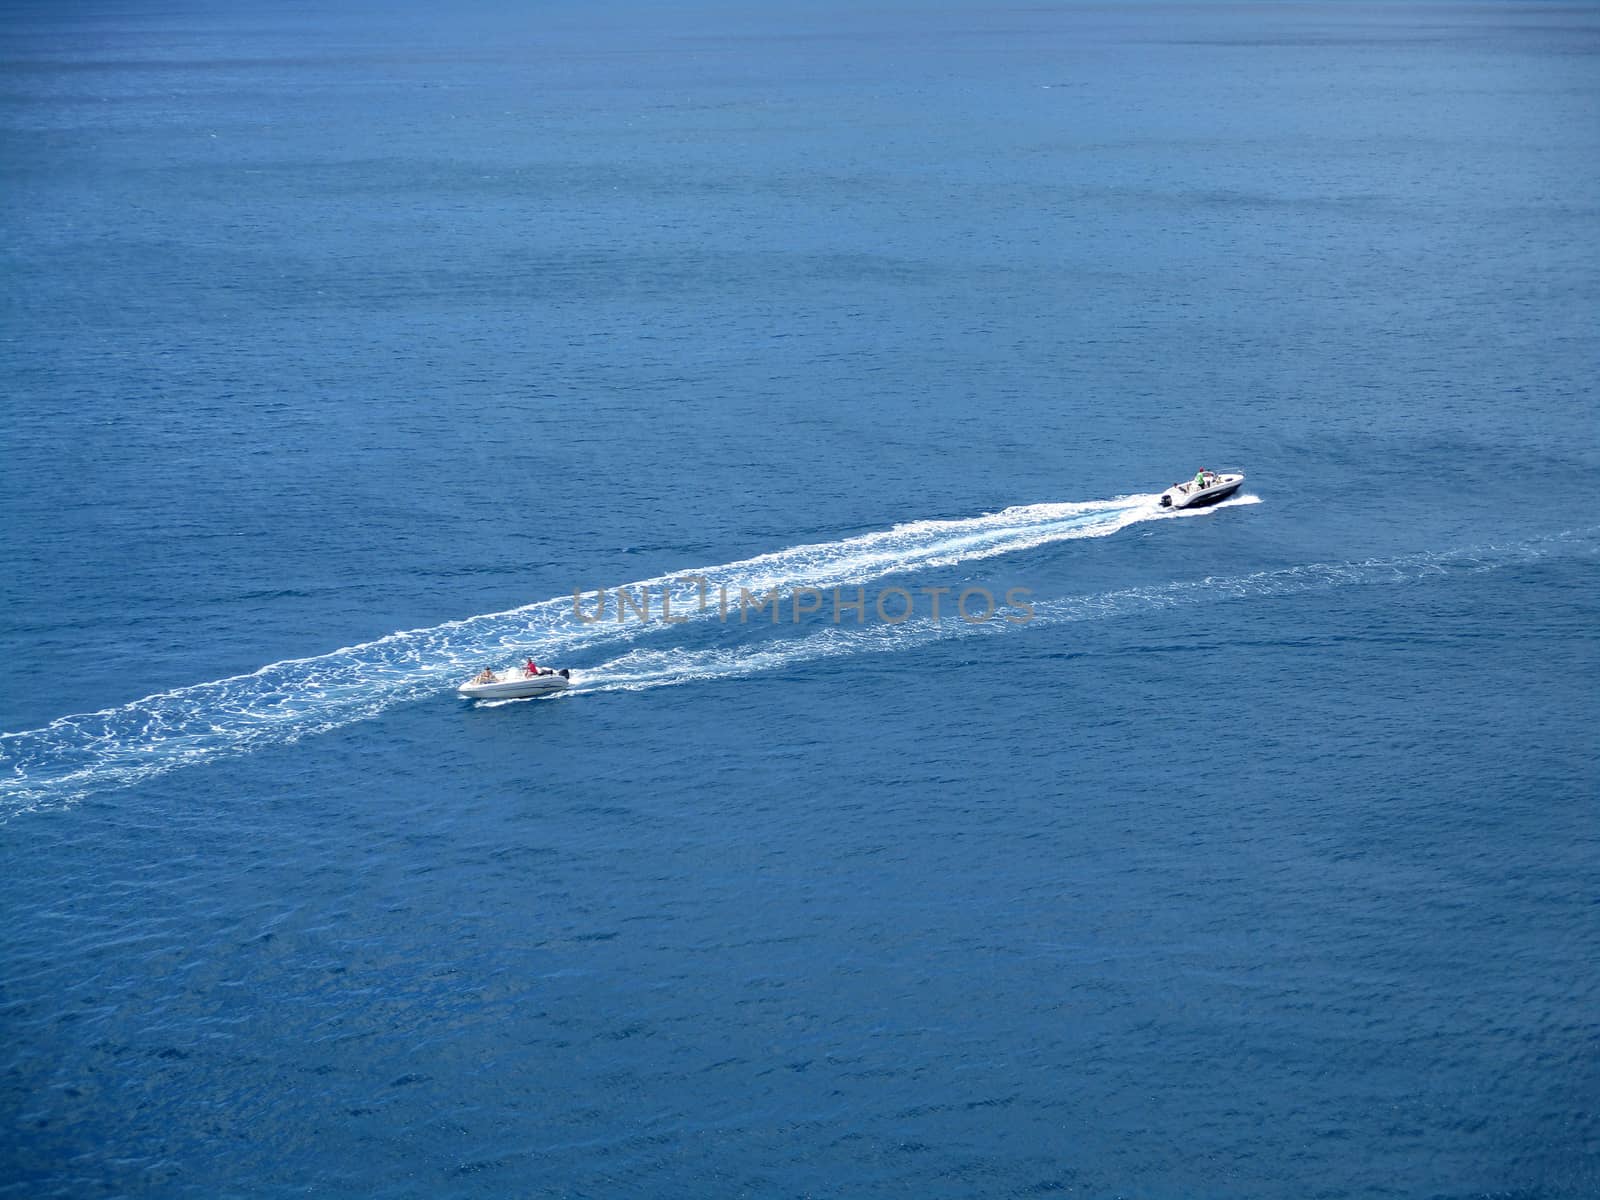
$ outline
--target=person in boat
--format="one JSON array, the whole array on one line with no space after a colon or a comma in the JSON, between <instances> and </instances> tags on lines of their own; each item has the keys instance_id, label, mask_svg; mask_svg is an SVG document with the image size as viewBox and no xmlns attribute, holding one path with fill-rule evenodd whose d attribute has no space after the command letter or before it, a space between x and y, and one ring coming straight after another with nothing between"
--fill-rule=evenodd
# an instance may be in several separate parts
<instances>
[{"instance_id":1,"label":"person in boat","mask_svg":"<svg viewBox=\"0 0 1600 1200\"><path fill-rule=\"evenodd\" d=\"M496 676L492 668L486 667L479 675L475 677L474 682L480 684L487 684L497 682Z\"/></svg>"},{"instance_id":2,"label":"person in boat","mask_svg":"<svg viewBox=\"0 0 1600 1200\"><path fill-rule=\"evenodd\" d=\"M1195 485L1197 489L1204 489L1207 483L1207 478L1208 473L1205 469L1201 469L1197 474L1195 478Z\"/></svg>"},{"instance_id":3,"label":"person in boat","mask_svg":"<svg viewBox=\"0 0 1600 1200\"><path fill-rule=\"evenodd\" d=\"M533 659L529 657L526 664L525 671L528 677L533 677L539 675L539 668Z\"/></svg>"}]
</instances>

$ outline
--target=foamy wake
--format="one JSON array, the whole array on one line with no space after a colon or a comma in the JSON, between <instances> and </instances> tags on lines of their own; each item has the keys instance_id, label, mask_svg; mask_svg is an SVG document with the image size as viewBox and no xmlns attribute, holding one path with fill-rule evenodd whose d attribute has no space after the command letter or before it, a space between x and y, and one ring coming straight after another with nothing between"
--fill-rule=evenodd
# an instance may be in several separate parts
<instances>
[{"instance_id":1,"label":"foamy wake","mask_svg":"<svg viewBox=\"0 0 1600 1200\"><path fill-rule=\"evenodd\" d=\"M1270 571L1201 579L1032 602L1033 619L1023 625L998 618L979 625L956 620L915 619L897 625L825 626L810 633L753 647L699 649L637 648L582 673L579 683L565 697L592 692L637 691L689 683L737 678L864 654L898 652L945 639L1013 634L1025 628L1108 618L1226 600L1277 597L1344 587L1418 583L1525 565L1555 555L1600 556L1600 548L1589 534L1563 534L1524 543L1347 562L1306 564Z\"/></svg>"},{"instance_id":2,"label":"foamy wake","mask_svg":"<svg viewBox=\"0 0 1600 1200\"><path fill-rule=\"evenodd\" d=\"M42 728L0 736L0 821L37 807L58 805L107 789L135 784L187 765L289 743L371 718L408 701L441 694L488 662L509 662L530 651L557 662L616 644L623 652L579 674L578 686L565 695L643 689L758 674L858 654L900 651L943 637L997 635L1033 627L996 620L981 626L953 620L823 627L799 636L719 649L657 649L648 647L682 626L579 622L569 594L516 609L388 636L316 656L273 663L256 672L168 691L105 710L59 718ZM698 609L699 584L679 581L690 574L756 592L854 585L885 577L979 560L1067 540L1104 537L1143 521L1207 515L1162 511L1151 494L1095 502L1030 505L970 519L916 522L837 541L805 545L713 567L692 568L622 586L633 592L671 590L674 613L696 621L715 619L717 608ZM1572 547L1559 538L1526 544L1360 563L1317 564L1273 572L1034 602L1035 624L1088 619L1190 603L1201 597L1271 595L1348 584L1405 580L1510 565ZM1216 508L1256 503L1245 495Z\"/></svg>"},{"instance_id":3,"label":"foamy wake","mask_svg":"<svg viewBox=\"0 0 1600 1200\"><path fill-rule=\"evenodd\" d=\"M443 691L489 662L507 662L529 652L558 661L591 647L649 637L663 626L608 620L588 625L576 619L569 594L508 611L402 632L316 656L272 663L255 672L158 693L114 708L59 718L42 728L0 736L0 820L40 805L66 802L103 789L133 784L181 767L322 733L373 717L399 704ZM701 621L716 616L716 608L700 611L701 584L682 581L689 575L757 594L800 587L828 588L998 556L1059 541L1107 536L1133 524L1166 516L1153 495L1130 495L1102 501L1028 505L967 519L918 521L832 542L803 545L717 566L693 567L620 586L632 593L671 593L674 614ZM580 582L591 594L601 581Z\"/></svg>"}]
</instances>

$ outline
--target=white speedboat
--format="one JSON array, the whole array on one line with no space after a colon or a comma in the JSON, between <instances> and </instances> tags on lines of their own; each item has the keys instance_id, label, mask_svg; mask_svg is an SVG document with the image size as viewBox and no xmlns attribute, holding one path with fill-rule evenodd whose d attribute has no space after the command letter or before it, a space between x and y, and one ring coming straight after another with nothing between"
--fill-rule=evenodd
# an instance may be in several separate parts
<instances>
[{"instance_id":1,"label":"white speedboat","mask_svg":"<svg viewBox=\"0 0 1600 1200\"><path fill-rule=\"evenodd\" d=\"M489 670L458 686L457 693L461 698L475 700L529 698L548 695L566 690L571 685L570 671L566 669L539 668L535 674L522 667L512 667L498 673Z\"/></svg>"},{"instance_id":2,"label":"white speedboat","mask_svg":"<svg viewBox=\"0 0 1600 1200\"><path fill-rule=\"evenodd\" d=\"M1245 475L1241 472L1218 473L1201 469L1193 480L1175 484L1160 495L1160 506L1179 509L1209 505L1224 499L1236 492L1245 480Z\"/></svg>"}]
</instances>

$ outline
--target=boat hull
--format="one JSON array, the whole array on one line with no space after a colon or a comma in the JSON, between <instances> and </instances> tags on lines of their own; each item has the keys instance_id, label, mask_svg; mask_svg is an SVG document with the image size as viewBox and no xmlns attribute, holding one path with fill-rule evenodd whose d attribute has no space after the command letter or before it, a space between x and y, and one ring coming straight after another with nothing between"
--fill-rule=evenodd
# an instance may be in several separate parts
<instances>
[{"instance_id":1,"label":"boat hull","mask_svg":"<svg viewBox=\"0 0 1600 1200\"><path fill-rule=\"evenodd\" d=\"M1235 494L1245 481L1243 474L1228 474L1220 477L1218 482L1206 488L1195 490L1193 484L1177 484L1162 494L1160 501L1161 506L1177 509L1197 508L1212 505Z\"/></svg>"},{"instance_id":2,"label":"boat hull","mask_svg":"<svg viewBox=\"0 0 1600 1200\"><path fill-rule=\"evenodd\" d=\"M552 673L531 677L526 676L490 683L466 683L459 686L457 692L461 698L471 700L508 699L523 699L555 694L568 689L572 683L566 674Z\"/></svg>"}]
</instances>

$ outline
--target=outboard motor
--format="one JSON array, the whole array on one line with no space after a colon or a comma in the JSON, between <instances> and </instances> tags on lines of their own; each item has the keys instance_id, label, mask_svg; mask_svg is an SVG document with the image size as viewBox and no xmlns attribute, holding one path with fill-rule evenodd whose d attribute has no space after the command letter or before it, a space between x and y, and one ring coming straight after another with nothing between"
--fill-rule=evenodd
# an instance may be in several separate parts
<instances>
[{"instance_id":1,"label":"outboard motor","mask_svg":"<svg viewBox=\"0 0 1600 1200\"><path fill-rule=\"evenodd\" d=\"M563 678L570 679L570 673L569 669L562 668L558 673Z\"/></svg>"}]
</instances>

